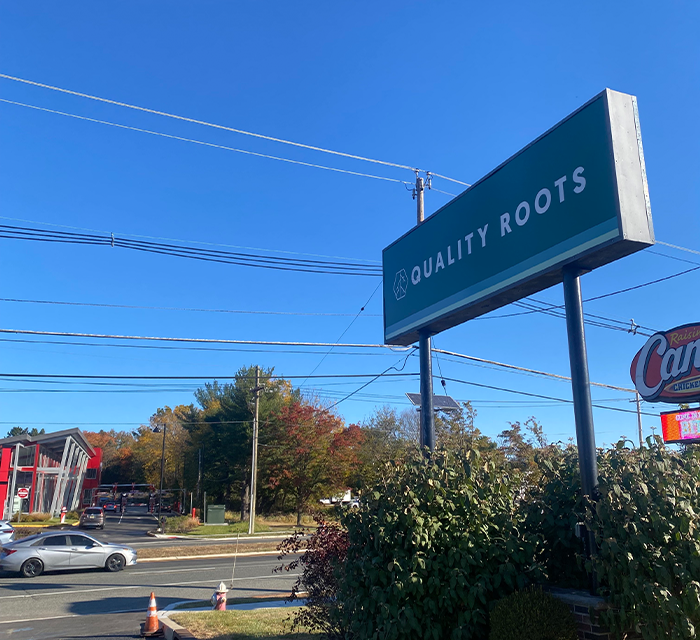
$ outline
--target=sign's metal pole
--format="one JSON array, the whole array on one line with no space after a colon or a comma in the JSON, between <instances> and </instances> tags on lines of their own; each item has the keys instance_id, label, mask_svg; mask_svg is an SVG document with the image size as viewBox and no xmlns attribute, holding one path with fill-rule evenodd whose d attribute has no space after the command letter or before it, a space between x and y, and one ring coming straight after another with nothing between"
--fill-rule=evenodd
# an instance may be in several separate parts
<instances>
[{"instance_id":1,"label":"sign's metal pole","mask_svg":"<svg viewBox=\"0 0 700 640\"><path fill-rule=\"evenodd\" d=\"M427 447L430 451L434 451L435 445L434 415L433 406L432 354L430 333L426 331L419 331L420 390L421 398L420 423L420 444L422 448ZM424 182L422 177L416 176L415 197L417 201L417 225L423 224L424 219Z\"/></svg>"},{"instance_id":2,"label":"sign's metal pole","mask_svg":"<svg viewBox=\"0 0 700 640\"><path fill-rule=\"evenodd\" d=\"M636 391L635 394L636 410L637 414L638 428L639 444L640 450L643 446L643 436L642 419L641 412L640 395L638 391Z\"/></svg>"},{"instance_id":3,"label":"sign's metal pole","mask_svg":"<svg viewBox=\"0 0 700 640\"><path fill-rule=\"evenodd\" d=\"M563 280L573 399L582 492L593 500L597 498L598 476L594 428L585 337L581 290L578 268L570 266L563 269ZM583 535L585 553L588 558L595 552L595 543L593 532L584 530ZM595 591L595 576L592 576L591 593Z\"/></svg>"},{"instance_id":4,"label":"sign's metal pole","mask_svg":"<svg viewBox=\"0 0 700 640\"><path fill-rule=\"evenodd\" d=\"M426 447L432 452L435 447L434 414L433 405L432 361L431 339L428 333L421 331L419 335L420 384L421 403L420 418L420 443L421 447Z\"/></svg>"}]
</instances>

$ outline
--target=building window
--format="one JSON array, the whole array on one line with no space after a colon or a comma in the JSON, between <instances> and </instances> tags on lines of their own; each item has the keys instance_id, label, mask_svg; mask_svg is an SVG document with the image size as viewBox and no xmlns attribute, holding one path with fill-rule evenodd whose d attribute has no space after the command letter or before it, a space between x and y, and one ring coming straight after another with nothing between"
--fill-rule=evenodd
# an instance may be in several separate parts
<instances>
[{"instance_id":1,"label":"building window","mask_svg":"<svg viewBox=\"0 0 700 640\"><path fill-rule=\"evenodd\" d=\"M88 479L96 479L97 477L97 469L87 469L85 478Z\"/></svg>"},{"instance_id":2,"label":"building window","mask_svg":"<svg viewBox=\"0 0 700 640\"><path fill-rule=\"evenodd\" d=\"M92 489L85 489L83 495L83 504L86 505L90 505L92 501L93 491Z\"/></svg>"}]
</instances>

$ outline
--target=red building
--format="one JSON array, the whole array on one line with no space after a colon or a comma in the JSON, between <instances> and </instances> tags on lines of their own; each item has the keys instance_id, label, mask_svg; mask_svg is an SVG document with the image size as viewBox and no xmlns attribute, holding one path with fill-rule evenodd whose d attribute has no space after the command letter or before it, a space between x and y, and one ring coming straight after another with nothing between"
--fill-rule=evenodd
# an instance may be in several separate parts
<instances>
[{"instance_id":1,"label":"red building","mask_svg":"<svg viewBox=\"0 0 700 640\"><path fill-rule=\"evenodd\" d=\"M92 504L94 494L100 482L102 457L101 448L92 448L79 429L74 428L52 433L33 436L25 434L0 440L0 519L8 519L21 508L22 513L37 512L50 513L54 516L59 515L63 505L70 511ZM20 488L25 488L30 492L27 498L21 499L16 495Z\"/></svg>"}]
</instances>

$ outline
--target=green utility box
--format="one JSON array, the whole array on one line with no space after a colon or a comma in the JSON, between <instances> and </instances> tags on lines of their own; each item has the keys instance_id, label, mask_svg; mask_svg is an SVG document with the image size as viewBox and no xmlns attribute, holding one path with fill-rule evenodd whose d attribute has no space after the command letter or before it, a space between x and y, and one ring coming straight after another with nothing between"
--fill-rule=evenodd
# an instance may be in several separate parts
<instances>
[{"instance_id":1,"label":"green utility box","mask_svg":"<svg viewBox=\"0 0 700 640\"><path fill-rule=\"evenodd\" d=\"M225 524L225 505L207 505L206 524Z\"/></svg>"}]
</instances>

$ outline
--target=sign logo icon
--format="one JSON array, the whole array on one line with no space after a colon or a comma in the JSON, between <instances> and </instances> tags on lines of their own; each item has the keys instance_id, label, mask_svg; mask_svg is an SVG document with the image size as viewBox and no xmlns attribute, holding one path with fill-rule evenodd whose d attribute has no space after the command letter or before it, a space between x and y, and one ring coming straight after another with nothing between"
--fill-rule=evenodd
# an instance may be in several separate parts
<instances>
[{"instance_id":1,"label":"sign logo icon","mask_svg":"<svg viewBox=\"0 0 700 640\"><path fill-rule=\"evenodd\" d=\"M394 294L397 300L401 300L406 295L408 282L408 278L405 270L402 269L396 273L395 280L393 287Z\"/></svg>"}]
</instances>

